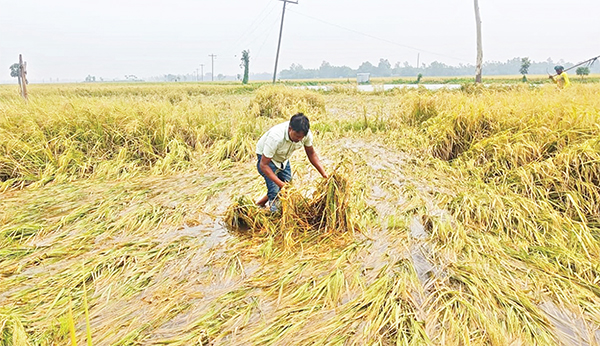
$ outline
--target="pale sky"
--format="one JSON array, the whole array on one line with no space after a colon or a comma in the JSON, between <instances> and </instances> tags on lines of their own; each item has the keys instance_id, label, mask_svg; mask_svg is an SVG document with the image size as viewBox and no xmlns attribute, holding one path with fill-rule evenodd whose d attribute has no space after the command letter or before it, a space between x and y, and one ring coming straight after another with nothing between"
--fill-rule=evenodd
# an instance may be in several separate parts
<instances>
[{"instance_id":1,"label":"pale sky","mask_svg":"<svg viewBox=\"0 0 600 346\"><path fill-rule=\"evenodd\" d=\"M214 67L215 74L233 75L241 73L240 62L241 50L250 49L250 71L273 73L283 2L276 0L49 0L0 0L0 82L16 82L9 76L9 66L17 61L20 53L28 64L28 78L33 82L59 78L63 81L82 80L88 75L110 79L123 79L125 75L135 75L141 78L169 74L192 74L203 67L205 74L211 71L211 54L215 54ZM406 61L416 66L418 54L421 62L428 64L436 60L451 65L475 63L476 45L473 0L299 0L298 4L287 4L278 70L288 69L293 62L307 68L318 68L323 61L355 68L367 60L376 65L381 57L393 64ZM532 61L563 60L575 63L600 55L600 0L479 0L482 22L484 61L503 61L516 57L529 57Z\"/></svg>"}]
</instances>

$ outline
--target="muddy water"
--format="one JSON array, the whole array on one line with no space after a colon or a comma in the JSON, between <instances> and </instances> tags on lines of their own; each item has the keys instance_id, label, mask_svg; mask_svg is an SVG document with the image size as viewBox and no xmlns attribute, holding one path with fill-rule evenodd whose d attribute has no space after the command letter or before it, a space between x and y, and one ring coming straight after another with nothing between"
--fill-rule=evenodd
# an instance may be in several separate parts
<instances>
[{"instance_id":1,"label":"muddy water","mask_svg":"<svg viewBox=\"0 0 600 346\"><path fill-rule=\"evenodd\" d=\"M222 244L226 241L231 238L225 226L225 225L221 219L217 219L214 224L212 230L208 236L205 240L205 246L211 248Z\"/></svg>"},{"instance_id":2,"label":"muddy water","mask_svg":"<svg viewBox=\"0 0 600 346\"><path fill-rule=\"evenodd\" d=\"M245 278L252 275L260 269L260 263L252 261L243 265L241 277L230 277L225 274L226 268L226 242L232 239L221 218L215 220L209 219L203 221L201 225L183 228L163 235L161 240L168 241L183 237L195 237L199 243L194 255L187 262L185 276L192 278L187 283L179 287L189 298L190 308L178 314L168 321L154 330L147 339L150 344L161 343L165 340L176 340L178 336L189 332L188 328L195 323L220 296L240 288ZM177 275L179 268L172 268L172 270L167 270L162 274L169 277Z\"/></svg>"},{"instance_id":3,"label":"muddy water","mask_svg":"<svg viewBox=\"0 0 600 346\"><path fill-rule=\"evenodd\" d=\"M413 217L410 225L410 229L412 237L419 240L423 240L427 237L427 233L426 233L423 225L417 216Z\"/></svg>"},{"instance_id":4,"label":"muddy water","mask_svg":"<svg viewBox=\"0 0 600 346\"><path fill-rule=\"evenodd\" d=\"M161 235L158 240L162 242L169 242L181 237L194 237L204 241L204 250L210 250L232 238L232 237L228 232L222 219L219 218L215 220L206 221L200 225L191 227L184 225L184 227Z\"/></svg>"},{"instance_id":5,"label":"muddy water","mask_svg":"<svg viewBox=\"0 0 600 346\"><path fill-rule=\"evenodd\" d=\"M569 311L559 307L551 301L545 301L538 305L538 306L546 315L552 324L558 338L562 345L592 346L600 344L600 326L596 325L589 325L584 319Z\"/></svg>"},{"instance_id":6,"label":"muddy water","mask_svg":"<svg viewBox=\"0 0 600 346\"><path fill-rule=\"evenodd\" d=\"M395 172L394 178L390 182L397 187L401 187L407 178L401 174L406 157L403 153L395 153L383 145L354 140L342 142L342 147L349 149L355 153L369 156L373 159L366 162L372 171ZM402 257L406 257L411 259L421 285L425 288L429 280L435 272L434 266L430 260L431 256L431 248L425 243L428 236L419 217L414 216L409 226L411 238L408 247ZM402 205L407 199L401 194L394 199L387 191L374 182L370 186L371 190L367 202L370 206L374 207L381 221L395 212L397 205ZM372 250L375 253L385 253L392 243L385 229L375 235ZM372 266L378 269L390 259L384 257L379 257L381 263L377 263ZM429 210L434 209L432 200ZM376 261L376 258L370 258L370 261Z\"/></svg>"},{"instance_id":7,"label":"muddy water","mask_svg":"<svg viewBox=\"0 0 600 346\"><path fill-rule=\"evenodd\" d=\"M425 242L427 235L423 225L417 216L412 218L410 226L409 226L412 238L410 249L410 255L416 272L421 285L425 288L429 280L435 273L435 266L428 258L432 258L430 247Z\"/></svg>"},{"instance_id":8,"label":"muddy water","mask_svg":"<svg viewBox=\"0 0 600 346\"><path fill-rule=\"evenodd\" d=\"M413 89L424 88L428 90L436 90L445 89L452 90L461 88L461 84L386 84L382 85L356 85L356 89L362 92L385 91L395 89ZM301 86L295 88L300 88L314 90L322 90L329 91L333 89L333 86L325 85L319 86Z\"/></svg>"}]
</instances>

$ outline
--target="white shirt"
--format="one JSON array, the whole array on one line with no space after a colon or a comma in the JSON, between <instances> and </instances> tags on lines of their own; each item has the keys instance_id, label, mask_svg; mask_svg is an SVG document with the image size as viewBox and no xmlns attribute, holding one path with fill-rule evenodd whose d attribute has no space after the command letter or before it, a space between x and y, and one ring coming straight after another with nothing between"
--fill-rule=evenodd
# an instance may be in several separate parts
<instances>
[{"instance_id":1,"label":"white shirt","mask_svg":"<svg viewBox=\"0 0 600 346\"><path fill-rule=\"evenodd\" d=\"M256 153L271 159L277 167L283 169L294 151L304 146L308 147L312 146L313 136L310 130L308 132L301 141L296 143L291 141L288 133L289 121L282 123L274 126L261 136L257 144Z\"/></svg>"}]
</instances>

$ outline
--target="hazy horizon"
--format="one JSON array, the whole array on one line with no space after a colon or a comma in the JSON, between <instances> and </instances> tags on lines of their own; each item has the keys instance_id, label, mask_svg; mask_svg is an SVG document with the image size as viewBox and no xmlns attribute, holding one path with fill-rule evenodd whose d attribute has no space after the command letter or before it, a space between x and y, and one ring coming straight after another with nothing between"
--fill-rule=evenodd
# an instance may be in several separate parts
<instances>
[{"instance_id":1,"label":"hazy horizon","mask_svg":"<svg viewBox=\"0 0 600 346\"><path fill-rule=\"evenodd\" d=\"M111 0L95 3L71 0L58 0L51 3L31 0L12 2L1 0L0 27L0 82L11 82L9 67L21 53L28 64L28 76L31 82L59 78L63 80L83 80L88 74L110 80L130 75L145 78L167 74L189 74L200 73L202 63L205 74L211 71L211 53L217 56L214 62L215 75L235 75L241 73L240 56L242 50L250 49L250 73L273 73L283 2L275 0L229 1L222 2L179 0L169 2L132 0ZM409 4L383 0L370 1L368 6L356 0L318 2L313 0L299 0L299 4L287 4L278 70L288 69L293 62L307 68L318 68L324 60L336 66L345 65L356 69L365 60L376 65L381 57L393 63L406 61L413 65L438 61L452 66L475 63L476 51L473 1L432 0ZM600 27L597 23L600 2L588 0L569 2L569 8L562 12L559 1L530 0L523 3L515 0L490 3L480 0L483 38L484 61L504 61L517 57L529 57L532 61L563 60L575 63L600 55Z\"/></svg>"}]
</instances>

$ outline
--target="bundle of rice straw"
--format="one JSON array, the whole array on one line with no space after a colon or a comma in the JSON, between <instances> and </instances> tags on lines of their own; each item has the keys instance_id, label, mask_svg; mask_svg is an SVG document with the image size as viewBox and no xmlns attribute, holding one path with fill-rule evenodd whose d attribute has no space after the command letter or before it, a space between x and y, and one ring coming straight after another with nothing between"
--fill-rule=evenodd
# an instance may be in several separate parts
<instances>
[{"instance_id":1,"label":"bundle of rice straw","mask_svg":"<svg viewBox=\"0 0 600 346\"><path fill-rule=\"evenodd\" d=\"M225 218L225 222L230 229L246 233L274 235L285 235L305 233L326 234L354 232L357 228L349 203L351 193L347 178L336 170L328 179L320 181L311 198L305 197L298 188L287 184L280 192L279 196L281 203L280 212L272 213L257 206L245 196L241 197L228 208Z\"/></svg>"}]
</instances>

